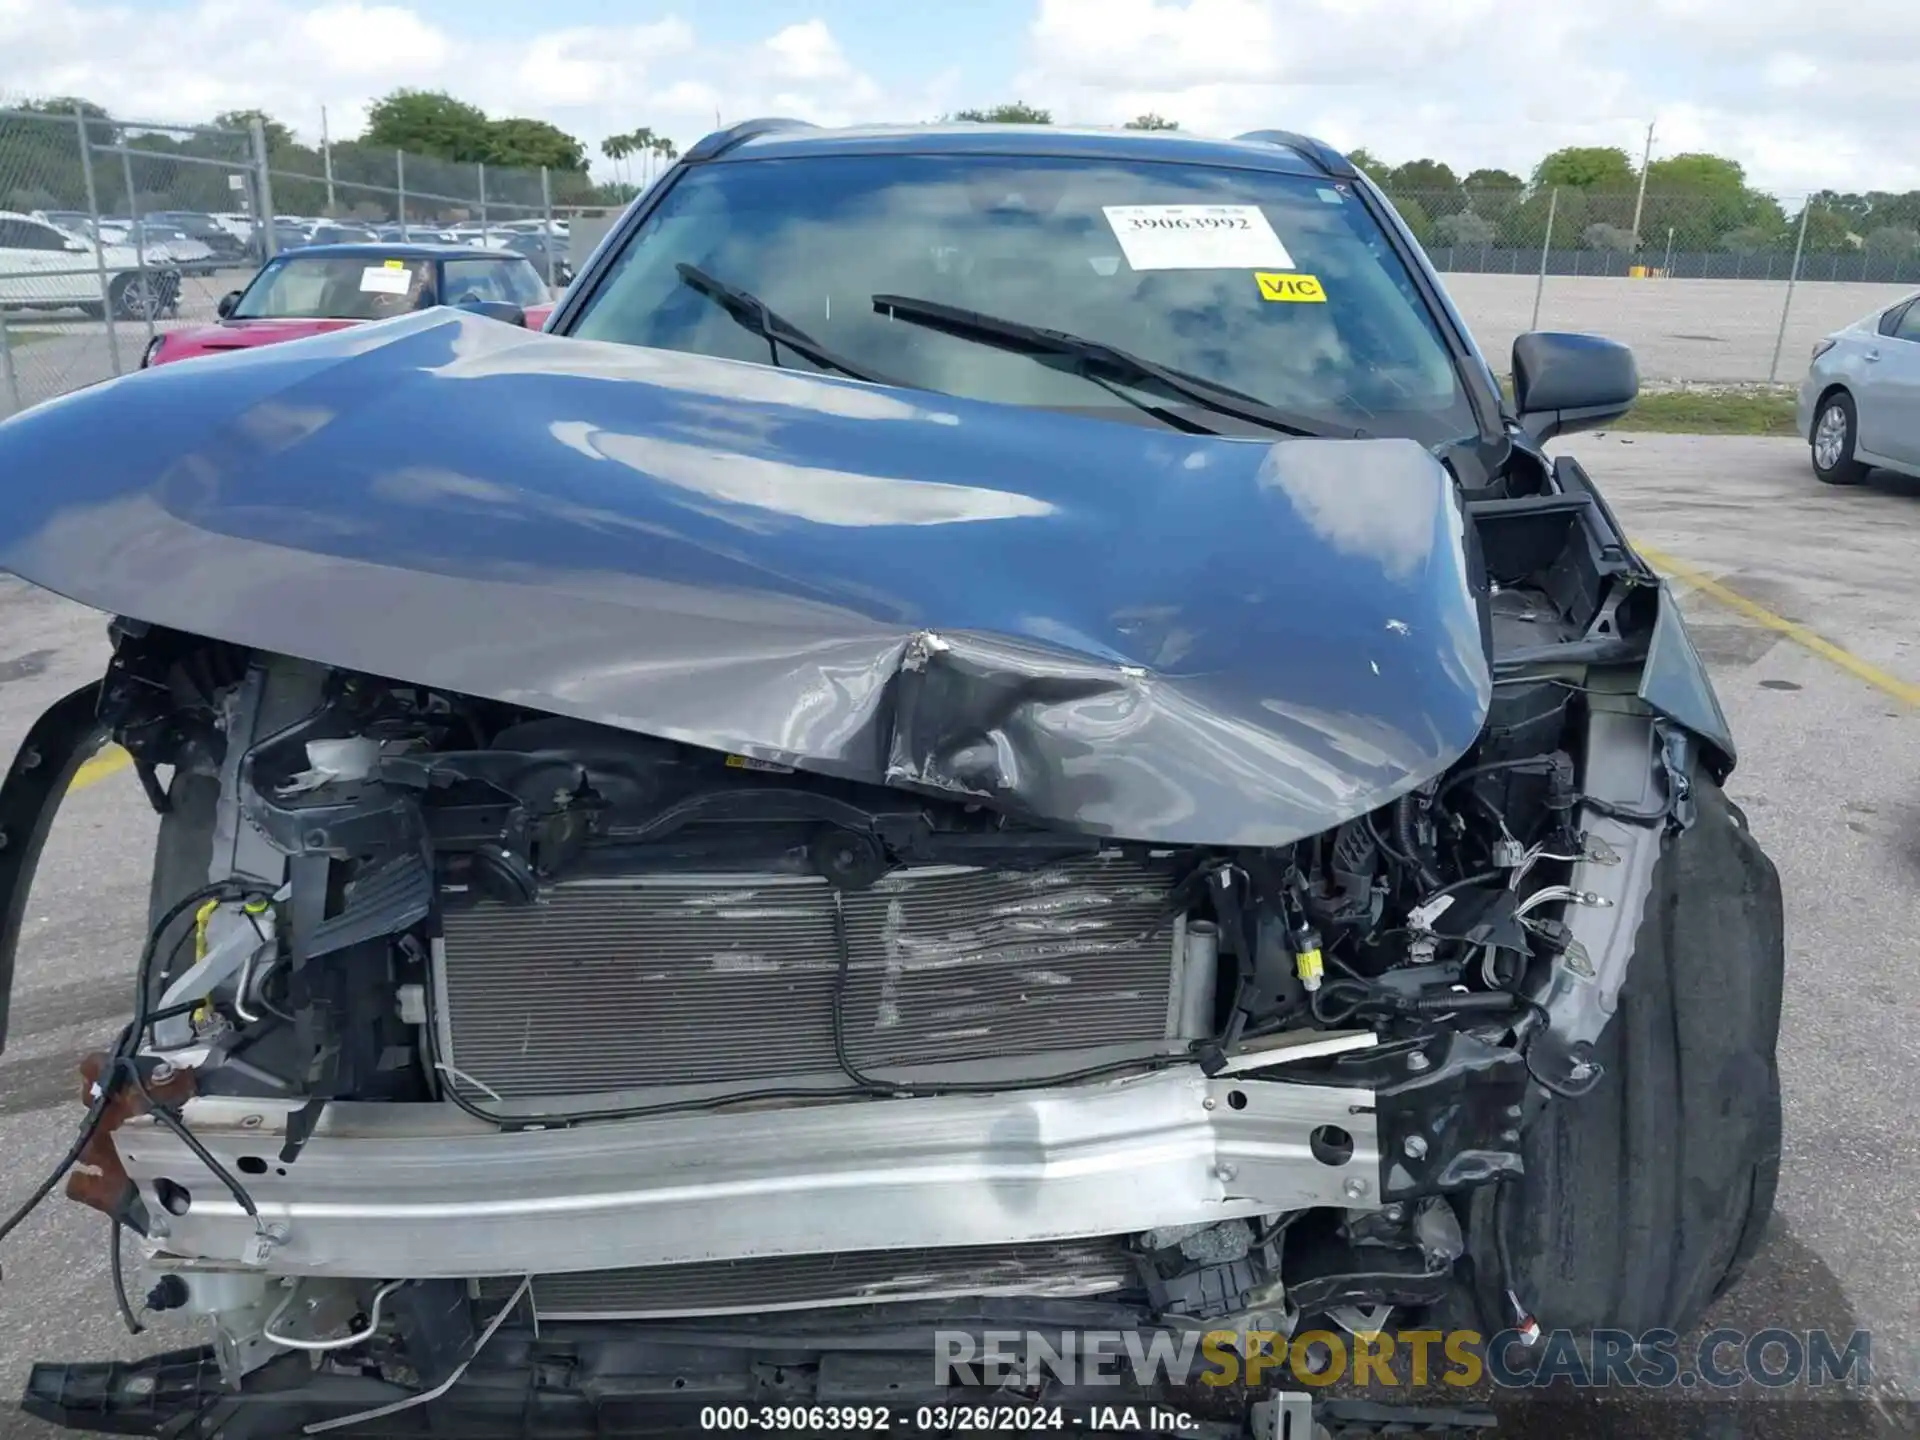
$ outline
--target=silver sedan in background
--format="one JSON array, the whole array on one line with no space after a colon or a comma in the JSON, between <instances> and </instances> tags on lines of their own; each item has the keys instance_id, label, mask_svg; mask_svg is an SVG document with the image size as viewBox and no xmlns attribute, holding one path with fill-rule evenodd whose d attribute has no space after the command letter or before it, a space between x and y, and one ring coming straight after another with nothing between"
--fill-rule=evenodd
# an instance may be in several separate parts
<instances>
[{"instance_id":1,"label":"silver sedan in background","mask_svg":"<svg viewBox=\"0 0 1920 1440\"><path fill-rule=\"evenodd\" d=\"M1798 430L1809 440L1813 473L1826 484L1854 484L1875 466L1920 478L1920 294L1916 294L1838 330L1815 345L1809 370L1800 390L1797 409Z\"/></svg>"}]
</instances>

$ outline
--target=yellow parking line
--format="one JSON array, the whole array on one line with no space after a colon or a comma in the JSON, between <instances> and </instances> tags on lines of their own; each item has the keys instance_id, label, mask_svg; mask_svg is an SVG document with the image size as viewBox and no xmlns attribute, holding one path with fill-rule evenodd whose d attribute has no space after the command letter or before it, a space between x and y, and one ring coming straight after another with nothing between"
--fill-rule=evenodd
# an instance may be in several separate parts
<instances>
[{"instance_id":1,"label":"yellow parking line","mask_svg":"<svg viewBox=\"0 0 1920 1440\"><path fill-rule=\"evenodd\" d=\"M1802 624L1786 619L1680 560L1665 553L1636 543L1635 550L1657 569L1790 640L1886 694L1920 708L1920 686L1904 682L1824 638Z\"/></svg>"},{"instance_id":2,"label":"yellow parking line","mask_svg":"<svg viewBox=\"0 0 1920 1440\"><path fill-rule=\"evenodd\" d=\"M70 783L69 793L88 787L127 767L130 763L130 755L118 745L110 744L80 766Z\"/></svg>"}]
</instances>

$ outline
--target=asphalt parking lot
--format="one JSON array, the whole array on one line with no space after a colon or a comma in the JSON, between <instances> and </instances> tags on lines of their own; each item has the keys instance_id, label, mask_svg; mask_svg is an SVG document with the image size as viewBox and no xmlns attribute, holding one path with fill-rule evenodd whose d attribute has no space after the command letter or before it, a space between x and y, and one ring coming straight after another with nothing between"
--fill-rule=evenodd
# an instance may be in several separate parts
<instances>
[{"instance_id":1,"label":"asphalt parking lot","mask_svg":"<svg viewBox=\"0 0 1920 1440\"><path fill-rule=\"evenodd\" d=\"M1447 289L1484 351L1497 367L1505 369L1513 338L1531 328L1601 334L1633 346L1643 380L1650 382L1765 382L1772 378L1774 350L1779 343L1778 379L1798 382L1813 343L1826 335L1913 292L1910 286L1808 280L1795 287L1783 338L1779 324L1788 295L1785 281L1697 279L1634 280L1593 276L1549 275L1540 289L1538 322L1534 324L1535 277L1451 272L1443 277Z\"/></svg>"},{"instance_id":2,"label":"asphalt parking lot","mask_svg":"<svg viewBox=\"0 0 1920 1440\"><path fill-rule=\"evenodd\" d=\"M1786 1104L1786 1153L1774 1227L1747 1281L1713 1318L1740 1329L1870 1331L1885 1434L1914 1433L1897 1397L1920 1397L1920 936L1920 648L1913 617L1920 612L1920 484L1882 475L1853 491L1817 486L1795 441L1599 435L1571 441L1649 557L1676 576L1698 645L1713 671L1742 752L1730 789L1782 871L1788 910L1789 971L1781 1058ZM23 930L12 1039L0 1071L0 1209L11 1209L60 1154L79 1115L74 1057L108 1040L126 1011L129 970L141 938L153 817L124 769L72 793L46 851ZM0 1254L0 1406L11 1405L32 1359L109 1357L186 1341L175 1326L132 1341L116 1321L106 1275L107 1224L96 1214L57 1200L43 1207ZM0 747L7 755L47 702L98 674L107 654L101 617L10 580L0 580ZM1725 1434L1824 1438L1836 1433L1824 1407L1802 1398L1782 1402L1765 1423ZM1643 1422L1621 1430L1555 1410L1551 1421L1511 1412L1500 1436L1651 1435ZM0 1435L10 1439L54 1433L0 1412Z\"/></svg>"}]
</instances>

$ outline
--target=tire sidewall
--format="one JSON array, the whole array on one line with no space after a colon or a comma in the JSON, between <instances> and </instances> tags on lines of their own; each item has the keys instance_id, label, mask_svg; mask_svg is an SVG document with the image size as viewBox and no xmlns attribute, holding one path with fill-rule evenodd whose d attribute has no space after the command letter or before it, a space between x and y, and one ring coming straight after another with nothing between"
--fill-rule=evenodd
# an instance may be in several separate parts
<instances>
[{"instance_id":1,"label":"tire sidewall","mask_svg":"<svg viewBox=\"0 0 1920 1440\"><path fill-rule=\"evenodd\" d=\"M1842 390L1834 392L1823 399L1815 414L1812 432L1809 436L1810 462L1817 478L1827 484L1849 484L1858 482L1865 470L1855 458L1857 439L1857 409L1849 394ZM1844 421L1843 441L1840 454L1833 466L1824 469L1820 464L1813 440L1828 413L1837 409Z\"/></svg>"},{"instance_id":2,"label":"tire sidewall","mask_svg":"<svg viewBox=\"0 0 1920 1440\"><path fill-rule=\"evenodd\" d=\"M112 314L116 319L132 321L148 318L143 312L129 303L129 294L141 281L136 272L123 272L112 281L109 290ZM158 283L150 275L146 281L148 300L156 319L164 308Z\"/></svg>"}]
</instances>

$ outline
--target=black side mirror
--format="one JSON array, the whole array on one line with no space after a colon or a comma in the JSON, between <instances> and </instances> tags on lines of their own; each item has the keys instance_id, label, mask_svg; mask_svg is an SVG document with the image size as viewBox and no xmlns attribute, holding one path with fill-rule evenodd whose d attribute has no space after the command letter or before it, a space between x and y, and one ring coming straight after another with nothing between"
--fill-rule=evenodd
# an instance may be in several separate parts
<instances>
[{"instance_id":1,"label":"black side mirror","mask_svg":"<svg viewBox=\"0 0 1920 1440\"><path fill-rule=\"evenodd\" d=\"M234 291L221 296L216 305L216 312L218 317L224 319L230 315L240 300L242 292Z\"/></svg>"},{"instance_id":2,"label":"black side mirror","mask_svg":"<svg viewBox=\"0 0 1920 1440\"><path fill-rule=\"evenodd\" d=\"M1638 394L1637 366L1631 348L1596 335L1531 331L1516 338L1511 351L1515 406L1521 425L1537 443L1562 433L1599 427L1625 414Z\"/></svg>"},{"instance_id":3,"label":"black side mirror","mask_svg":"<svg viewBox=\"0 0 1920 1440\"><path fill-rule=\"evenodd\" d=\"M525 327L526 316L523 308L508 302L476 299L461 302L455 307L505 323Z\"/></svg>"}]
</instances>

